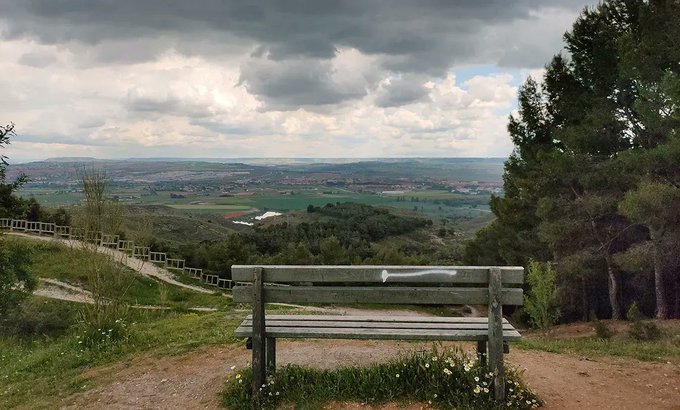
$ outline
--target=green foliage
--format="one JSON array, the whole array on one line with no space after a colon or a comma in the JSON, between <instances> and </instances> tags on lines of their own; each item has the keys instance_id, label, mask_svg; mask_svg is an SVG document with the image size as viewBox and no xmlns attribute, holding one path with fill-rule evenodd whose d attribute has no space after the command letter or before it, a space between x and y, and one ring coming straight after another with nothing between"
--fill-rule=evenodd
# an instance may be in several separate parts
<instances>
[{"instance_id":1,"label":"green foliage","mask_svg":"<svg viewBox=\"0 0 680 410\"><path fill-rule=\"evenodd\" d=\"M556 285L555 287L556 274L550 263L541 263L531 260L527 272L526 281L530 288L529 294L525 296L524 303L524 309L530 317L532 325L541 329L546 329L554 325L559 317L559 312L556 305Z\"/></svg>"},{"instance_id":2,"label":"green foliage","mask_svg":"<svg viewBox=\"0 0 680 410\"><path fill-rule=\"evenodd\" d=\"M3 237L0 235L0 317L4 317L10 312L19 307L23 300L30 295L37 285L37 281L29 272L27 268L30 262L30 254L26 250L13 248L9 247Z\"/></svg>"},{"instance_id":3,"label":"green foliage","mask_svg":"<svg viewBox=\"0 0 680 410\"><path fill-rule=\"evenodd\" d=\"M661 336L661 331L657 325L652 321L645 321L643 316L638 307L637 303L634 302L630 307L627 313L627 318L630 322L629 333L632 338L636 340L647 341L651 341L659 339Z\"/></svg>"},{"instance_id":4,"label":"green foliage","mask_svg":"<svg viewBox=\"0 0 680 410\"><path fill-rule=\"evenodd\" d=\"M11 312L0 320L0 336L9 337L15 337L22 340L33 340L43 338L53 338L65 335L77 321L77 307L70 303L60 303L37 297L31 297L19 308Z\"/></svg>"},{"instance_id":5,"label":"green foliage","mask_svg":"<svg viewBox=\"0 0 680 410\"><path fill-rule=\"evenodd\" d=\"M611 339L612 336L614 336L614 331L605 323L599 319L595 316L595 312L591 312L591 319L593 323L593 328L595 331L595 335L599 339Z\"/></svg>"},{"instance_id":6,"label":"green foliage","mask_svg":"<svg viewBox=\"0 0 680 410\"><path fill-rule=\"evenodd\" d=\"M669 237L680 237L680 173L677 165L680 161L680 77L677 69L680 7L678 2L632 2L624 0L607 0L582 12L564 38L566 55L556 55L548 65L541 85L529 77L518 92L518 114L511 116L507 127L516 149L505 164L504 185L505 197L492 197L491 208L498 220L478 234L465 251L468 264L524 264L528 258L556 261L560 276L558 288L565 319L586 318L591 308L601 313L610 311L613 318L619 318L624 304L632 299L642 303L640 295L655 294L657 317L680 317L679 305L668 302L680 298L680 258ZM652 239L652 247L635 249L653 254L653 275L642 275L639 269L651 269L638 264L635 275L627 275L618 256L639 243ZM637 261L650 260L652 255L643 258L638 251Z\"/></svg>"},{"instance_id":7,"label":"green foliage","mask_svg":"<svg viewBox=\"0 0 680 410\"><path fill-rule=\"evenodd\" d=\"M431 403L435 408L488 409L501 408L524 409L537 407L542 403L524 384L517 373L511 370L507 371L506 403L495 403L493 399L493 378L486 368L475 359L467 356L460 350L448 349L414 352L391 362L364 367L349 367L330 370L319 370L290 365L277 369L257 396L253 397L251 389L252 371L248 369L238 372L233 378L229 378L223 396L223 403L230 409L272 409L291 404L295 407L321 406L330 402L341 402L352 401L375 404L391 401L414 401Z\"/></svg>"}]
</instances>

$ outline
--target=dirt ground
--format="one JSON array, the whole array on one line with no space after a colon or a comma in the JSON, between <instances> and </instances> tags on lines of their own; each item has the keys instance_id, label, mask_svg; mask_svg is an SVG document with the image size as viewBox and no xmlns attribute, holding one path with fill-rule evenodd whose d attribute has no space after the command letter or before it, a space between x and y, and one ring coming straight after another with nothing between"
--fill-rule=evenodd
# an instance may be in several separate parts
<instances>
[{"instance_id":1,"label":"dirt ground","mask_svg":"<svg viewBox=\"0 0 680 410\"><path fill-rule=\"evenodd\" d=\"M642 362L631 359L607 358L589 360L570 355L513 349L507 357L510 364L522 370L529 385L546 403L545 409L680 409L680 365ZM220 408L219 395L227 375L247 365L251 352L240 346L229 346L204 349L178 356L148 357L93 370L86 374L96 380L96 386L63 400L62 408L69 409L215 409ZM332 340L306 341L283 341L277 346L278 364L292 363L327 368L353 364L365 364L387 360L405 351L421 348L429 348L430 344L380 341ZM349 409L368 408L360 403L334 403L328 408ZM419 402L404 407L392 404L378 407L382 409L418 409L427 407ZM471 350L472 345L463 345Z\"/></svg>"}]
</instances>

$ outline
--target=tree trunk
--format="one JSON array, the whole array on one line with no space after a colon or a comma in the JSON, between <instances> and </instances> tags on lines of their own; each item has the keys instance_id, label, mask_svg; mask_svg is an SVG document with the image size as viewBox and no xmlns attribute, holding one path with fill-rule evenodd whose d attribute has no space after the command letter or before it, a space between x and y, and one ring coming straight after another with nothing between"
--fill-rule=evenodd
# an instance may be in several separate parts
<instances>
[{"instance_id":1,"label":"tree trunk","mask_svg":"<svg viewBox=\"0 0 680 410\"><path fill-rule=\"evenodd\" d=\"M656 315L657 319L669 319L669 308L667 300L665 281L663 269L664 269L663 262L661 236L662 236L658 231L650 229L650 234L653 245L653 252L654 274L655 286L656 308Z\"/></svg>"},{"instance_id":2,"label":"tree trunk","mask_svg":"<svg viewBox=\"0 0 680 410\"><path fill-rule=\"evenodd\" d=\"M607 267L608 281L608 290L610 303L612 311L612 320L622 320L621 311L621 307L619 301L619 292L620 294L619 285L619 274L614 267L610 255L606 255L605 259Z\"/></svg>"}]
</instances>

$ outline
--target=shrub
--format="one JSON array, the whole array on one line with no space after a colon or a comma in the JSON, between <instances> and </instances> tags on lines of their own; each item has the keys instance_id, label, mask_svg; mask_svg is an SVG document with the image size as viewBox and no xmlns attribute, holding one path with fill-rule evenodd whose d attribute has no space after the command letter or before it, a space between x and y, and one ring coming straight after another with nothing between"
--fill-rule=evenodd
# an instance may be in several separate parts
<instances>
[{"instance_id":1,"label":"shrub","mask_svg":"<svg viewBox=\"0 0 680 410\"><path fill-rule=\"evenodd\" d=\"M253 397L251 393L252 370L248 368L228 379L223 396L223 403L230 409L272 409L291 404L296 408L313 406L334 401L359 401L363 403L376 403L409 400L429 403L440 408L482 408L486 409L501 408L524 409L540 406L541 402L520 380L518 374L511 370L506 372L506 403L495 403L493 399L493 376L475 357L469 357L460 350L454 349L415 352L391 362L364 367L349 367L331 370L320 370L291 365L282 367L270 376L258 395Z\"/></svg>"},{"instance_id":2,"label":"shrub","mask_svg":"<svg viewBox=\"0 0 680 410\"><path fill-rule=\"evenodd\" d=\"M606 324L598 319L593 320L593 325L597 338L602 339L610 339L614 334L613 330L609 328Z\"/></svg>"},{"instance_id":3,"label":"shrub","mask_svg":"<svg viewBox=\"0 0 680 410\"><path fill-rule=\"evenodd\" d=\"M527 275L527 282L530 287L529 293L524 297L524 308L529 317L533 326L542 329L546 329L554 325L557 321L559 317L559 312L557 308L556 291L556 274L550 263L541 263L531 260L529 264Z\"/></svg>"},{"instance_id":4,"label":"shrub","mask_svg":"<svg viewBox=\"0 0 680 410\"><path fill-rule=\"evenodd\" d=\"M630 322L629 333L631 337L637 340L647 341L660 339L661 335L661 331L653 321L645 321L638 307L635 301L630 307L627 313L627 317Z\"/></svg>"},{"instance_id":5,"label":"shrub","mask_svg":"<svg viewBox=\"0 0 680 410\"><path fill-rule=\"evenodd\" d=\"M72 325L76 323L76 312L74 307L70 304L66 302L49 301L40 299L31 298L24 303L21 308L13 312L4 319L0 325L0 331L9 336L13 336L23 339L33 339L39 337L57 337L66 334Z\"/></svg>"}]
</instances>

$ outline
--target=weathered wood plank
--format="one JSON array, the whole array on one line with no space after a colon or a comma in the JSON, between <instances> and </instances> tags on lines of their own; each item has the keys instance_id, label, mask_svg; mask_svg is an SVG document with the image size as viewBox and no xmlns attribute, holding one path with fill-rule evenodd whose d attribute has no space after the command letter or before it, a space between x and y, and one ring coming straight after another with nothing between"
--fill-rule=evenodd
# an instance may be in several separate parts
<instances>
[{"instance_id":1,"label":"weathered wood plank","mask_svg":"<svg viewBox=\"0 0 680 410\"><path fill-rule=\"evenodd\" d=\"M418 316L406 316L400 315L390 316L382 314L378 314L369 316L363 315L289 315L267 314L266 317L267 321L282 320L297 320L301 321L314 320L351 321L384 322L407 322L430 323L488 323L488 317L440 317ZM252 320L252 315L247 315L245 320ZM504 317L503 324L509 323Z\"/></svg>"},{"instance_id":2,"label":"weathered wood plank","mask_svg":"<svg viewBox=\"0 0 680 410\"><path fill-rule=\"evenodd\" d=\"M265 383L266 375L266 353L264 344L266 332L265 323L265 317L262 268L258 267L252 268L253 284L251 288L253 310L252 317L253 322L252 331L252 366L253 370L252 389L253 395L256 395L261 387Z\"/></svg>"},{"instance_id":3,"label":"weathered wood plank","mask_svg":"<svg viewBox=\"0 0 680 410\"><path fill-rule=\"evenodd\" d=\"M322 266L267 265L263 267L265 274L265 282L288 283L311 282L357 283L421 283L454 284L488 284L488 267L480 266L340 266L336 265ZM518 285L523 283L523 267L501 267L503 283L509 285ZM232 279L236 281L252 282L252 265L233 265L232 270Z\"/></svg>"},{"instance_id":4,"label":"weathered wood plank","mask_svg":"<svg viewBox=\"0 0 680 410\"><path fill-rule=\"evenodd\" d=\"M266 353L267 369L271 372L276 370L276 339L272 337L266 337Z\"/></svg>"},{"instance_id":5,"label":"weathered wood plank","mask_svg":"<svg viewBox=\"0 0 680 410\"><path fill-rule=\"evenodd\" d=\"M322 320L306 321L273 320L267 316L266 323L267 328L274 327L301 327L354 328L366 328L373 329L377 328L394 329L462 329L481 330L488 331L488 323L433 323L411 322L382 322L348 321L338 322ZM504 330L508 330L515 329L510 323L502 325ZM246 320L241 324L244 326L252 326L252 320Z\"/></svg>"},{"instance_id":6,"label":"weathered wood plank","mask_svg":"<svg viewBox=\"0 0 680 410\"><path fill-rule=\"evenodd\" d=\"M426 329L367 329L345 328L329 328L267 327L266 332L270 337L283 338L307 338L330 339L360 339L405 340L430 340L469 341L488 340L488 330L448 330ZM252 332L250 327L238 327L235 332L235 337L250 337ZM520 338L520 334L515 330L508 330L503 332L503 338L507 340L516 340Z\"/></svg>"},{"instance_id":7,"label":"weathered wood plank","mask_svg":"<svg viewBox=\"0 0 680 410\"><path fill-rule=\"evenodd\" d=\"M280 287L264 285L264 300L268 303L282 302L293 303L322 303L343 304L366 303L391 304L426 304L449 305L472 304L487 304L490 290L483 288L395 287L325 286L321 287L307 286L300 286ZM523 292L521 288L506 288L501 291L503 302L507 305L521 305L523 301ZM253 299L253 287L247 286L238 286L233 288L233 298L235 302L248 303Z\"/></svg>"},{"instance_id":8,"label":"weathered wood plank","mask_svg":"<svg viewBox=\"0 0 680 410\"><path fill-rule=\"evenodd\" d=\"M502 304L504 296L501 291L501 274L500 269L492 268L489 271L489 287L488 324L488 361L490 372L494 374L494 396L497 401L503 401L505 396L505 382L503 358L503 337L502 312Z\"/></svg>"}]
</instances>

